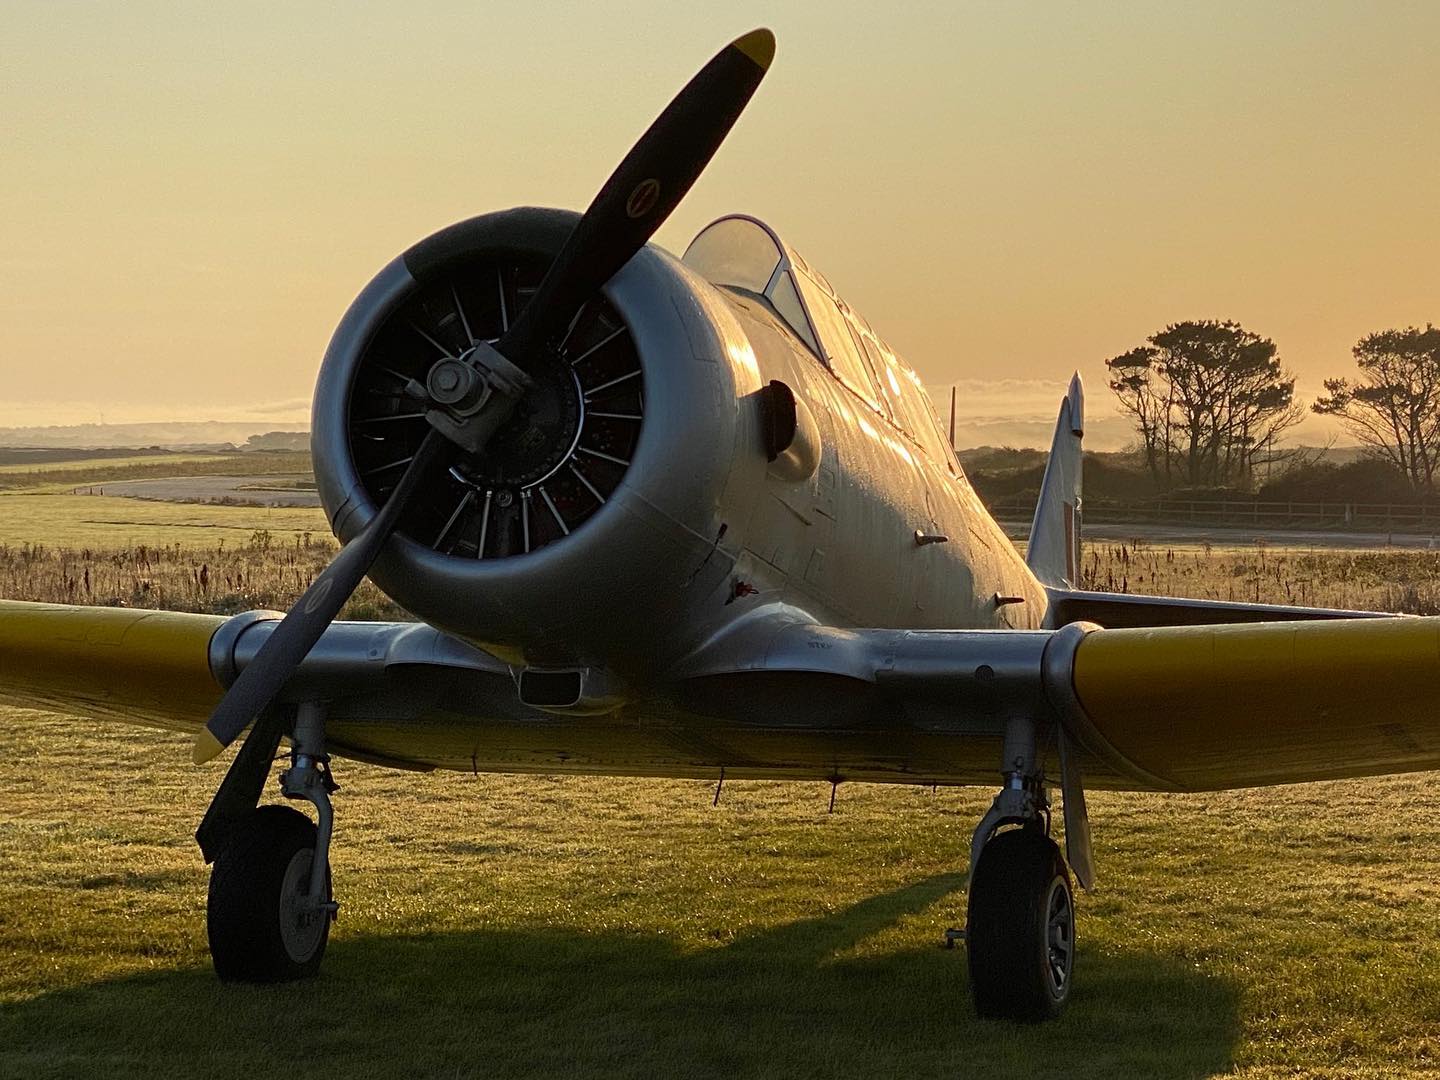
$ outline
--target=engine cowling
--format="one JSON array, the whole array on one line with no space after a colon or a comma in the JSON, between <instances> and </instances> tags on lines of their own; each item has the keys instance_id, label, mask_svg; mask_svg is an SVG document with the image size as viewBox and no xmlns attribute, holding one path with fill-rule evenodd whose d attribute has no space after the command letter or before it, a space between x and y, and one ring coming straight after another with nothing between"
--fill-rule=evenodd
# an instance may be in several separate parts
<instances>
[{"instance_id":1,"label":"engine cowling","mask_svg":"<svg viewBox=\"0 0 1440 1080\"><path fill-rule=\"evenodd\" d=\"M752 411L738 404L759 385L751 349L734 317L709 287L674 259L651 246L637 254L580 313L557 348L526 372L535 384L481 455L456 449L413 499L371 577L394 600L427 621L513 661L537 664L601 663L623 673L660 664L690 647L674 629L686 624L685 611L725 587L731 563L717 537L735 519L733 472L737 467L764 471ZM570 212L527 208L471 218L423 240L383 269L359 295L337 328L322 365L313 408L312 449L319 494L341 542L359 533L381 506L430 426L408 388L445 355L462 357L475 342L496 339L525 302L578 219Z\"/></svg>"}]
</instances>

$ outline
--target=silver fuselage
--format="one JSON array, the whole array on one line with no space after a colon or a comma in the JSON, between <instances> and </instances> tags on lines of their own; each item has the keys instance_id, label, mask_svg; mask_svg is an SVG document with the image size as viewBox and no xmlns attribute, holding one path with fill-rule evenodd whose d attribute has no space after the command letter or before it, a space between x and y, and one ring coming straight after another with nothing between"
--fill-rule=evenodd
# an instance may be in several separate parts
<instances>
[{"instance_id":1,"label":"silver fuselage","mask_svg":"<svg viewBox=\"0 0 1440 1080\"><path fill-rule=\"evenodd\" d=\"M490 716L438 705L420 721L337 716L333 739L364 756L443 768L713 776L723 766L729 775L941 782L987 780L996 769L993 719L956 714L946 731L927 721L923 740L901 715L887 722L882 708L847 717L766 692L753 698L729 686L723 700L689 691L717 673L765 670L764 639L789 624L922 629L1037 629L1045 617L1046 594L956 467L934 459L842 384L757 297L711 284L658 248L648 247L611 280L605 292L630 327L645 369L645 425L625 480L596 514L562 541L526 554L498 559L460 559L398 536L371 575L384 590L432 625L497 657L518 683L521 670L583 669L601 692L572 709L515 707ZM404 259L397 259L363 292L337 332L316 393L314 444L318 485L338 537L348 541L374 513L349 462L343 429L355 343L412 285ZM774 379L786 383L812 419L820 446L818 466L800 480L769 463L763 450L758 391ZM918 545L916 532L949 539ZM512 211L519 230L529 211Z\"/></svg>"}]
</instances>

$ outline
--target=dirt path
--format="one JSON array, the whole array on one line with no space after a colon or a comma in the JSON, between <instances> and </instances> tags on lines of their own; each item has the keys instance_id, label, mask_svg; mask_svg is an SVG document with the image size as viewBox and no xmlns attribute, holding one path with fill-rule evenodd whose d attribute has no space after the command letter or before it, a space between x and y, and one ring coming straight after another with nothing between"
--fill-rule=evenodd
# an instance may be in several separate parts
<instances>
[{"instance_id":1,"label":"dirt path","mask_svg":"<svg viewBox=\"0 0 1440 1080\"><path fill-rule=\"evenodd\" d=\"M320 501L310 476L298 475L235 476L192 476L128 480L82 485L72 489L74 494L117 496L173 502L220 503L281 507L319 507Z\"/></svg>"}]
</instances>

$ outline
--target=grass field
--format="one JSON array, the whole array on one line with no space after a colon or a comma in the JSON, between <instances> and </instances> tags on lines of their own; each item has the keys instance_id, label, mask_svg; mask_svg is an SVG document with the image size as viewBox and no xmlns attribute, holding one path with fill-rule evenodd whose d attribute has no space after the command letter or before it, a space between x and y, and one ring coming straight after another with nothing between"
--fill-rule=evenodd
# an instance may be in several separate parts
<instances>
[{"instance_id":1,"label":"grass field","mask_svg":"<svg viewBox=\"0 0 1440 1080\"><path fill-rule=\"evenodd\" d=\"M1061 1022L1033 1029L975 1021L967 1010L963 953L938 947L944 928L962 923L965 845L986 793L847 786L830 816L823 784L728 784L718 808L704 783L400 774L343 762L334 882L343 906L322 979L313 985L260 989L220 986L209 972L204 940L205 871L190 836L219 772L189 766L187 739L0 710L0 1076L247 1076L278 1071L291 1045L308 1048L288 1069L295 1075L396 1076L1192 1076L1397 1075L1426 1069L1440 1054L1440 826L1432 777L1341 783L1198 797L1097 795L1092 802L1102 886L1082 901L1076 997Z\"/></svg>"},{"instance_id":2,"label":"grass field","mask_svg":"<svg viewBox=\"0 0 1440 1080\"><path fill-rule=\"evenodd\" d=\"M301 452L267 452L246 453L138 454L123 458L111 456L88 458L83 457L62 461L0 463L0 490L42 489L83 483L102 484L109 481L183 475L248 475L305 472L310 468L309 454Z\"/></svg>"},{"instance_id":3,"label":"grass field","mask_svg":"<svg viewBox=\"0 0 1440 1080\"><path fill-rule=\"evenodd\" d=\"M304 473L309 470L309 455L290 453L251 453L223 455L144 455L123 459L109 458L51 463L41 467L0 465L0 545L105 550L172 547L203 548L244 543L256 532L268 532L275 542L286 545L309 534L328 541L329 533L324 514L320 509L247 506L220 506L162 502L103 495L74 496L69 490L80 485L102 486L109 481L185 475L255 475Z\"/></svg>"},{"instance_id":4,"label":"grass field","mask_svg":"<svg viewBox=\"0 0 1440 1080\"><path fill-rule=\"evenodd\" d=\"M242 506L212 506L95 495L0 493L0 544L17 546L35 542L54 548L105 550L182 545L187 548L215 546L222 537L232 544L245 542L254 533L261 530L286 543L306 534L328 536L324 512L313 508Z\"/></svg>"},{"instance_id":5,"label":"grass field","mask_svg":"<svg viewBox=\"0 0 1440 1080\"><path fill-rule=\"evenodd\" d=\"M406 774L341 762L334 875L342 908L322 977L311 984L260 989L219 986L209 971L204 938L205 870L191 836L221 770L190 766L186 738L0 707L0 1077L141 1076L614 1076L1353 1077L1440 1074L1440 791L1432 774L1195 796L1092 795L1100 888L1081 898L1076 992L1065 1018L1037 1028L978 1022L968 1013L963 952L939 948L944 928L962 923L968 837L991 792L843 786L833 815L827 785L727 783L717 808L708 783ZM1386 595L1423 607L1440 587L1440 559L1428 552L1157 551L1125 545L1090 552L1090 585L1192 591L1239 589L1236 597L1355 604ZM245 598L283 608L329 541L279 543L273 539L147 556L175 605L205 607L214 596L183 591L199 557L214 575L249 565L263 584ZM145 567L136 550L114 551L79 529L68 552L49 546L0 575L0 594L51 600L84 593L76 575L114 567L115 582Z\"/></svg>"}]
</instances>

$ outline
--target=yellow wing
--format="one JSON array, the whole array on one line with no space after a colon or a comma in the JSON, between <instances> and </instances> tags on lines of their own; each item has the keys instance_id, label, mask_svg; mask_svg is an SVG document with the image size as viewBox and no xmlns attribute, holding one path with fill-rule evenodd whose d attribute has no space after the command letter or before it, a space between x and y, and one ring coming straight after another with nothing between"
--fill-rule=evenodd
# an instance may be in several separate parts
<instances>
[{"instance_id":1,"label":"yellow wing","mask_svg":"<svg viewBox=\"0 0 1440 1080\"><path fill-rule=\"evenodd\" d=\"M154 611L0 601L0 701L10 704L100 716L186 731L198 731L223 692L212 674L208 656L211 637L227 619L217 616Z\"/></svg>"},{"instance_id":2,"label":"yellow wing","mask_svg":"<svg viewBox=\"0 0 1440 1080\"><path fill-rule=\"evenodd\" d=\"M1440 618L1389 618L1237 625L1098 630L1085 636L1076 649L1071 677L1082 715L1076 733L1087 748L1115 764L1127 763L1177 789L1215 789L1440 768Z\"/></svg>"},{"instance_id":3,"label":"yellow wing","mask_svg":"<svg viewBox=\"0 0 1440 1080\"><path fill-rule=\"evenodd\" d=\"M1095 630L1080 639L1067 663L1052 667L1056 632L858 631L802 626L724 661L739 674L783 670L877 682L913 711L934 708L937 724L954 717L956 742L976 741L978 761L990 762L996 728L990 723L967 724L964 715L982 701L986 712L1058 708L1067 728L1103 769L1091 773L1103 787L1215 789L1440 768L1440 618L1381 618ZM116 719L192 732L198 730L223 692L211 670L211 639L227 620L219 616L0 601L0 702ZM448 672L464 668L500 681L467 695L490 716L517 709L506 666L421 626L394 625L381 652L403 671L421 663ZM380 686L374 625L337 623L330 674L356 694ZM914 770L941 776L943 762L915 761ZM804 700L788 700L786 718L803 720ZM726 697L752 711L738 685ZM810 647L819 634L825 649Z\"/></svg>"}]
</instances>

